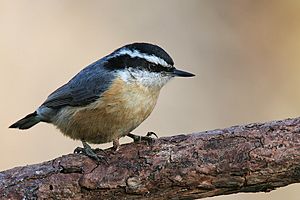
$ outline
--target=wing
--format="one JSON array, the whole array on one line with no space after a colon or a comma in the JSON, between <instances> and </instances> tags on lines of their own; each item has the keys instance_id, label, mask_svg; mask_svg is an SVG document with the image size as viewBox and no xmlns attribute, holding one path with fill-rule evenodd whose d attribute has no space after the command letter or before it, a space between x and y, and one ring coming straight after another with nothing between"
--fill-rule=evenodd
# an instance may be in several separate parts
<instances>
[{"instance_id":1,"label":"wing","mask_svg":"<svg viewBox=\"0 0 300 200\"><path fill-rule=\"evenodd\" d=\"M81 71L73 78L66 84L59 88L51 94L50 94L46 100L42 105L43 106L51 108L60 108L66 106L82 106L87 105L97 100L100 96L109 86L114 77L114 75L103 67L103 61L99 60L85 68Z\"/></svg>"}]
</instances>

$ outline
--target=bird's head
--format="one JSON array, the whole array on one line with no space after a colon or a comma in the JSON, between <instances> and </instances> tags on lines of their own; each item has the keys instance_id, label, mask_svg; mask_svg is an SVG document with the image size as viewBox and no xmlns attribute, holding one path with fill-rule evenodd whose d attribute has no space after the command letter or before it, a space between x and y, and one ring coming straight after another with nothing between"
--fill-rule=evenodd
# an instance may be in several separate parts
<instances>
[{"instance_id":1,"label":"bird's head","mask_svg":"<svg viewBox=\"0 0 300 200\"><path fill-rule=\"evenodd\" d=\"M160 88L166 84L171 78L176 77L191 77L195 75L175 68L173 60L166 51L165 51L159 46L147 43L133 43L124 46L116 50L112 53L106 57L106 61L104 66L108 69L116 72L124 81L128 82L137 81L145 86L150 87L158 87Z\"/></svg>"}]
</instances>

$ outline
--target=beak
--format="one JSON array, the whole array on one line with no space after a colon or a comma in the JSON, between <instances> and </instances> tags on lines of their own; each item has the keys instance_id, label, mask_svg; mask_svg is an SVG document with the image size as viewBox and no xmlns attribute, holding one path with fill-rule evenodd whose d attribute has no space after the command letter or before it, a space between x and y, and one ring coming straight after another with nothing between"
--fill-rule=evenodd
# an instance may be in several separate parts
<instances>
[{"instance_id":1,"label":"beak","mask_svg":"<svg viewBox=\"0 0 300 200\"><path fill-rule=\"evenodd\" d=\"M174 69L172 73L173 76L176 77L191 77L196 76L194 74L184 71L176 69Z\"/></svg>"}]
</instances>

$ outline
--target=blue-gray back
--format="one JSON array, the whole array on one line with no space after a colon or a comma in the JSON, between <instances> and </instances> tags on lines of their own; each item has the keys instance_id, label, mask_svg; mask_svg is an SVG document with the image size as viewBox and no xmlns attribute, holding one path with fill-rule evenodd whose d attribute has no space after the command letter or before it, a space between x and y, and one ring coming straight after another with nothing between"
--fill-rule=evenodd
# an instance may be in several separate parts
<instances>
[{"instance_id":1,"label":"blue-gray back","mask_svg":"<svg viewBox=\"0 0 300 200\"><path fill-rule=\"evenodd\" d=\"M91 64L82 70L67 83L59 88L49 95L45 102L41 105L49 108L53 108L57 109L61 108L65 106L82 106L87 105L93 102L98 99L101 94L107 89L113 80L115 76L113 72L108 70L103 67L103 63L105 62L105 57Z\"/></svg>"}]
</instances>

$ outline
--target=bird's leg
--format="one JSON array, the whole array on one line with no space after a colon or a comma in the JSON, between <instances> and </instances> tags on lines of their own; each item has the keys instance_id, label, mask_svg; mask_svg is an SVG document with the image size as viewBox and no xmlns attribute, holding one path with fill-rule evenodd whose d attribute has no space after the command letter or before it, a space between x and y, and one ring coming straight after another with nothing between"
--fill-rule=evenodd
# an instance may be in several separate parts
<instances>
[{"instance_id":1,"label":"bird's leg","mask_svg":"<svg viewBox=\"0 0 300 200\"><path fill-rule=\"evenodd\" d=\"M150 136L154 135L157 139L158 138L157 134L156 134L153 132L149 132L145 135L147 136L141 136L130 133L126 135L134 140L134 142L137 142L146 141L148 145L149 144L153 143L155 139Z\"/></svg>"},{"instance_id":2,"label":"bird's leg","mask_svg":"<svg viewBox=\"0 0 300 200\"><path fill-rule=\"evenodd\" d=\"M120 138L117 138L113 140L113 149L116 151L118 151L120 146L119 139Z\"/></svg>"},{"instance_id":3,"label":"bird's leg","mask_svg":"<svg viewBox=\"0 0 300 200\"><path fill-rule=\"evenodd\" d=\"M105 161L107 164L107 160L106 157L101 155L97 155L93 149L84 141L82 141L83 147L84 148L80 147L77 147L74 151L75 154L79 154L80 153L85 155L93 159L98 162L103 161Z\"/></svg>"}]
</instances>

